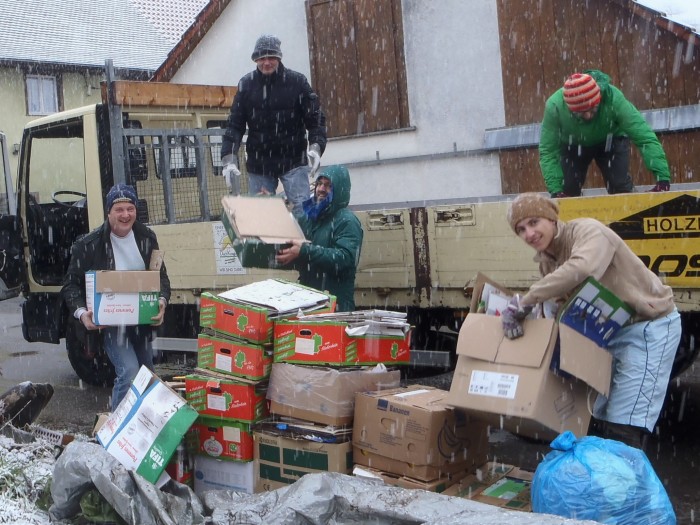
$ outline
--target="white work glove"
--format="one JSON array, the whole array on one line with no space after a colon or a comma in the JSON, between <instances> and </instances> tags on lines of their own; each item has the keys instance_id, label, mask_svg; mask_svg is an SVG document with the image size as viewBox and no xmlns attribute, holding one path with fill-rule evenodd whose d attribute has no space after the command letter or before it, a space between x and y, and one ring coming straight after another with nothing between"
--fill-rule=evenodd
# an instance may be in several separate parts
<instances>
[{"instance_id":1,"label":"white work glove","mask_svg":"<svg viewBox=\"0 0 700 525\"><path fill-rule=\"evenodd\" d=\"M236 195L240 195L240 177L241 173L238 167L238 160L232 153L222 158L223 169L222 172L227 187L230 194Z\"/></svg>"},{"instance_id":2,"label":"white work glove","mask_svg":"<svg viewBox=\"0 0 700 525\"><path fill-rule=\"evenodd\" d=\"M534 306L525 305L521 305L520 300L520 296L516 293L509 302L507 307L501 313L501 317L504 335L509 339L514 339L524 336L524 331L522 322L532 310Z\"/></svg>"},{"instance_id":3,"label":"white work glove","mask_svg":"<svg viewBox=\"0 0 700 525\"><path fill-rule=\"evenodd\" d=\"M310 145L307 152L308 164L311 169L310 174L310 178L314 178L313 177L320 167L321 159L321 153L320 146L314 143Z\"/></svg>"}]
</instances>

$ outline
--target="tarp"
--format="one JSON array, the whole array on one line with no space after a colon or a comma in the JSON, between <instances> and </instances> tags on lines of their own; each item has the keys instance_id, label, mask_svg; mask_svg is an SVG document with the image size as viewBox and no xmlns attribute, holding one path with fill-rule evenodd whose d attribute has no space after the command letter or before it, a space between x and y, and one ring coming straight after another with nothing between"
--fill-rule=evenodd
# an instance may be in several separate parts
<instances>
[{"instance_id":1,"label":"tarp","mask_svg":"<svg viewBox=\"0 0 700 525\"><path fill-rule=\"evenodd\" d=\"M354 525L370 523L374 525L422 524L429 525L537 525L592 524L596 522L571 520L555 516L506 510L457 497L451 497L421 490L412 490L386 485L381 481L335 473L307 474L292 485L277 490L252 495L233 491L206 491L200 501L190 487L171 481L160 491L136 473L127 471L98 444L74 441L66 447L55 465L51 490L54 503L49 510L52 520L69 519L80 512L80 498L94 486L127 523L135 525L165 524L186 525L202 523L206 520L213 525L247 524L302 525Z\"/></svg>"}]
</instances>

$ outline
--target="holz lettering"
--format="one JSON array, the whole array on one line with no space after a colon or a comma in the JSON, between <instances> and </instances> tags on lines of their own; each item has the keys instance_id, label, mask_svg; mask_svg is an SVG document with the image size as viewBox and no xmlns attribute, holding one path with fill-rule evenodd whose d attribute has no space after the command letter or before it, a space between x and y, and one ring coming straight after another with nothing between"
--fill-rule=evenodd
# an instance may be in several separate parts
<instances>
[{"instance_id":1,"label":"holz lettering","mask_svg":"<svg viewBox=\"0 0 700 525\"><path fill-rule=\"evenodd\" d=\"M676 216L674 217L651 217L643 219L644 231L647 234L669 233L700 232L700 216Z\"/></svg>"}]
</instances>

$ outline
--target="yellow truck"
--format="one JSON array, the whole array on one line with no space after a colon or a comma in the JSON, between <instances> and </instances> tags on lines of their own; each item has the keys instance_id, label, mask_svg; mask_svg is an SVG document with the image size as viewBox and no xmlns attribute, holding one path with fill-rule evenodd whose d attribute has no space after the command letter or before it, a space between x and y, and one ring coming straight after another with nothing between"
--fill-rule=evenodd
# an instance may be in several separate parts
<instances>
[{"instance_id":1,"label":"yellow truck","mask_svg":"<svg viewBox=\"0 0 700 525\"><path fill-rule=\"evenodd\" d=\"M15 204L11 180L5 168L5 208L0 216L0 299L22 294L23 334L27 341L58 343L65 338L69 360L79 377L91 384L109 383L113 373L97 334L80 332L60 299L60 289L74 240L100 225L105 220L104 197L113 183L126 182L137 188L139 219L156 231L174 291L155 345L160 352L195 352L199 323L199 297L203 291L219 292L270 276L296 280L296 272L242 268L220 221L222 196L228 193L221 171L220 143L235 88L111 80L109 71L103 87L103 103L49 115L27 124L22 138ZM380 308L404 311L415 328L412 340L412 363L420 370L426 367L449 369L453 364L457 334L469 307L472 281L479 271L514 289L524 289L538 277L531 250L515 237L504 220L510 195L487 198L399 204L384 203L354 208L365 232L355 291L357 308ZM677 371L691 363L698 350L700 303L700 188L675 184L673 192L591 196L561 200L562 218L589 216L602 220L621 235L649 267L673 286L682 315L684 335L676 366Z\"/></svg>"}]
</instances>

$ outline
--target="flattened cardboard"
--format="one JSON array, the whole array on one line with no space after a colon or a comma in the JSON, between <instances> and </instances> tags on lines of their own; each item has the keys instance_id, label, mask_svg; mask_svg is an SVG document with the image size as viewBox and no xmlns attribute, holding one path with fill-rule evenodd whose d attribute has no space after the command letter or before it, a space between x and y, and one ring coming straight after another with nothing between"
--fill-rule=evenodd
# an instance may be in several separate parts
<instances>
[{"instance_id":1,"label":"flattened cardboard","mask_svg":"<svg viewBox=\"0 0 700 525\"><path fill-rule=\"evenodd\" d=\"M514 466L494 462L490 462L477 469L476 473L466 477L453 484L444 491L443 495L460 497L512 510L531 511L531 486L534 473L526 471Z\"/></svg>"},{"instance_id":2,"label":"flattened cardboard","mask_svg":"<svg viewBox=\"0 0 700 525\"><path fill-rule=\"evenodd\" d=\"M364 392L356 394L353 434L354 457L355 463L426 481L436 479L445 473L472 470L484 462L488 448L486 424L470 418L460 411L454 410L445 403L448 392L427 386L413 385L408 387L378 392Z\"/></svg>"},{"instance_id":3,"label":"flattened cardboard","mask_svg":"<svg viewBox=\"0 0 700 525\"><path fill-rule=\"evenodd\" d=\"M424 481L405 476L383 471L362 465L356 465L353 469L353 476L381 479L385 484L408 489L419 489L439 493L443 493L447 488L452 486L467 475L467 471L461 471L450 474L446 474L436 479L429 481Z\"/></svg>"},{"instance_id":4,"label":"flattened cardboard","mask_svg":"<svg viewBox=\"0 0 700 525\"><path fill-rule=\"evenodd\" d=\"M377 372L371 367L356 369L337 369L318 366L308 366L283 363L274 363L272 367L266 398L271 402L270 411L274 414L308 420L328 425L339 426L351 424L354 416L355 392L372 391L396 388L400 385L400 370Z\"/></svg>"}]
</instances>

